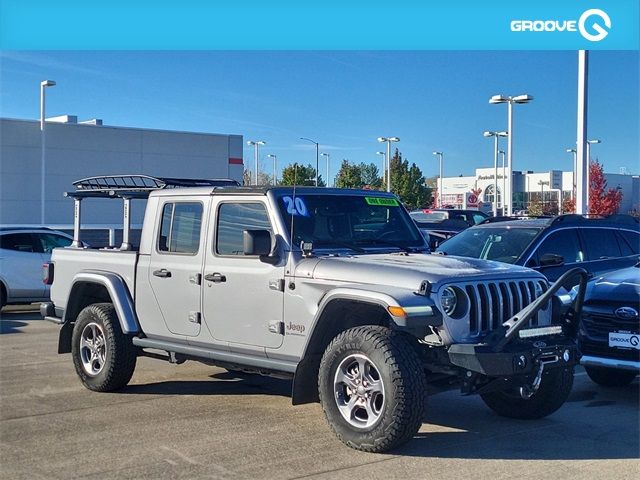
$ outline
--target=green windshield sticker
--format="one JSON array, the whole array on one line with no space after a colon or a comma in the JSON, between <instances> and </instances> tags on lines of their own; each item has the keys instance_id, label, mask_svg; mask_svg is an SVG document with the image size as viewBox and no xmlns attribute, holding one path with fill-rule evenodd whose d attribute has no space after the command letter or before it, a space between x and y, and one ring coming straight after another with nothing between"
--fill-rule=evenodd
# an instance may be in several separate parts
<instances>
[{"instance_id":1,"label":"green windshield sticker","mask_svg":"<svg viewBox=\"0 0 640 480\"><path fill-rule=\"evenodd\" d=\"M399 202L393 198L371 197L365 197L365 200L368 205L379 206L392 206L396 207L399 206Z\"/></svg>"}]
</instances>

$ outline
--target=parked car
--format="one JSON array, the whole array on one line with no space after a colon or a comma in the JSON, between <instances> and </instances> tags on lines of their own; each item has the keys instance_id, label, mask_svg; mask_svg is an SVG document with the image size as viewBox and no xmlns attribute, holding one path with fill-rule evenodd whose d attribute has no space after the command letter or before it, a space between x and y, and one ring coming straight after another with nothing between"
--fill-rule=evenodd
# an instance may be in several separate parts
<instances>
[{"instance_id":1,"label":"parked car","mask_svg":"<svg viewBox=\"0 0 640 480\"><path fill-rule=\"evenodd\" d=\"M589 218L578 215L564 215L553 218L542 218L481 224L470 228L448 240L437 248L437 252L444 254L493 260L532 268L541 272L551 281L555 281L565 272L574 267L581 267L591 274L596 275L634 265L640 257L640 224L638 219L628 215L617 215L601 219Z\"/></svg>"},{"instance_id":2,"label":"parked car","mask_svg":"<svg viewBox=\"0 0 640 480\"><path fill-rule=\"evenodd\" d=\"M410 212L410 216L415 222L427 240L432 251L436 249L442 242L471 226L476 225L489 218L487 214L477 210L441 209L424 209Z\"/></svg>"},{"instance_id":3,"label":"parked car","mask_svg":"<svg viewBox=\"0 0 640 480\"><path fill-rule=\"evenodd\" d=\"M591 281L587 287L578 336L579 348L583 356L581 361L588 375L595 383L610 387L622 387L632 382L640 371L640 263L635 266L609 273Z\"/></svg>"},{"instance_id":4,"label":"parked car","mask_svg":"<svg viewBox=\"0 0 640 480\"><path fill-rule=\"evenodd\" d=\"M27 303L49 299L49 286L44 284L42 278L42 265L50 260L52 250L56 247L65 247L71 245L72 237L62 232L45 228L4 228L0 229L0 308L8 304Z\"/></svg>"}]
</instances>

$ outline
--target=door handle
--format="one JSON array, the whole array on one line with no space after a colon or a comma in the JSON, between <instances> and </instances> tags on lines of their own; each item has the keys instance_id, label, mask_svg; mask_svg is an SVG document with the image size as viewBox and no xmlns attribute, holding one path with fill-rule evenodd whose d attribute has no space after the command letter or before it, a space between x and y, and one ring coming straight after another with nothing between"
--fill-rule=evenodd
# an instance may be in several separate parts
<instances>
[{"instance_id":1,"label":"door handle","mask_svg":"<svg viewBox=\"0 0 640 480\"><path fill-rule=\"evenodd\" d=\"M221 274L217 272L214 273L205 275L205 280L216 283L219 283L226 282L226 276Z\"/></svg>"},{"instance_id":2,"label":"door handle","mask_svg":"<svg viewBox=\"0 0 640 480\"><path fill-rule=\"evenodd\" d=\"M152 275L163 278L167 278L171 277L171 272L165 269L161 269L159 270L155 270Z\"/></svg>"}]
</instances>

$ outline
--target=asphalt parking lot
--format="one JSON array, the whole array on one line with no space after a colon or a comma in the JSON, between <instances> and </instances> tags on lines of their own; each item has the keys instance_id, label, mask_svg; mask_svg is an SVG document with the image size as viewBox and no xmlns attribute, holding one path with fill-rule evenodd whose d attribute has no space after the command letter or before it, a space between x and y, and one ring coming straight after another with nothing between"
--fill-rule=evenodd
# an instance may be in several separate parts
<instances>
[{"instance_id":1,"label":"asphalt parking lot","mask_svg":"<svg viewBox=\"0 0 640 480\"><path fill-rule=\"evenodd\" d=\"M252 376L236 376L224 370L191 362L178 366L146 358L140 359L130 386L118 393L99 394L86 390L77 379L69 355L56 354L58 326L42 321L34 308L9 308L2 312L0 326L0 477L8 479L131 478L210 478L229 479L358 478L411 479L415 478L570 479L636 479L640 473L640 453L639 382L620 390L608 390L592 383L582 369L578 369L572 396L561 410L548 418L535 421L517 421L496 417L479 399L450 392L430 398L427 418L417 437L406 446L389 454L368 454L352 450L338 441L327 427L320 405L290 406L290 381Z\"/></svg>"}]
</instances>

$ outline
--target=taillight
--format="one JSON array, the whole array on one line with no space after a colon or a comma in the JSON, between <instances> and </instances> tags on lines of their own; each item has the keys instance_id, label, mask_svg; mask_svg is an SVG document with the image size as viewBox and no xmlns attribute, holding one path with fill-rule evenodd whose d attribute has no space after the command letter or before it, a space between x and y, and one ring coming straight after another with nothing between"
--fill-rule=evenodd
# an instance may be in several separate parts
<instances>
[{"instance_id":1,"label":"taillight","mask_svg":"<svg viewBox=\"0 0 640 480\"><path fill-rule=\"evenodd\" d=\"M43 283L46 285L52 285L54 278L54 264L50 262L49 263L45 263L42 265Z\"/></svg>"}]
</instances>

